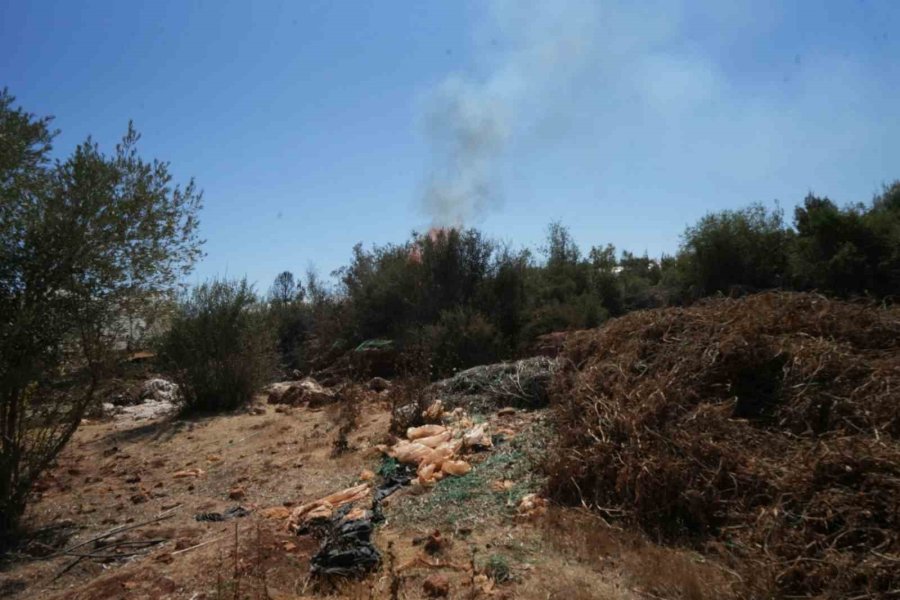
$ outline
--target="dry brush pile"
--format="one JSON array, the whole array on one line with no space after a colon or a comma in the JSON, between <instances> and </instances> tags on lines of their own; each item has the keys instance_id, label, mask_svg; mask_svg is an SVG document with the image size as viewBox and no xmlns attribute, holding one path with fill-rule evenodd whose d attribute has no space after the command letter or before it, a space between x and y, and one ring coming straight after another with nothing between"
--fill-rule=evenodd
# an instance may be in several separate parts
<instances>
[{"instance_id":1,"label":"dry brush pile","mask_svg":"<svg viewBox=\"0 0 900 600\"><path fill-rule=\"evenodd\" d=\"M550 495L565 502L587 503L611 517L637 525L654 538L719 554L740 574L743 593L753 596L894 597L900 587L900 310L829 300L813 294L767 293L740 299L712 299L692 307L635 312L596 330L579 333L567 342L552 394L559 439L548 463Z\"/></svg>"}]
</instances>

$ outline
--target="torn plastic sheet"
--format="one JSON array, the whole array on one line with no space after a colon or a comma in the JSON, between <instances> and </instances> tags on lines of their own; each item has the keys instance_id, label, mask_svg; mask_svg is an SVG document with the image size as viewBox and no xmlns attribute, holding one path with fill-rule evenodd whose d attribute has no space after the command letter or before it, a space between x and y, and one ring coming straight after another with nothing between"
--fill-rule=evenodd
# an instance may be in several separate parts
<instances>
[{"instance_id":1,"label":"torn plastic sheet","mask_svg":"<svg viewBox=\"0 0 900 600\"><path fill-rule=\"evenodd\" d=\"M371 540L373 525L371 519L360 519L340 522L341 516L331 524L332 525L317 553L311 559L311 572L315 575L331 575L347 577L359 576L377 569L381 563L381 555Z\"/></svg>"}]
</instances>

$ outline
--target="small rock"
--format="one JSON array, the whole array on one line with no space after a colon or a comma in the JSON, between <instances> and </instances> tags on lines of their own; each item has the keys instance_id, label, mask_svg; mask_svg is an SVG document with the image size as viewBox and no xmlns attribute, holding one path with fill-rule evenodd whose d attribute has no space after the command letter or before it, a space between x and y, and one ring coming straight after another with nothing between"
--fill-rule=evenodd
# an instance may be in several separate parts
<instances>
[{"instance_id":1,"label":"small rock","mask_svg":"<svg viewBox=\"0 0 900 600\"><path fill-rule=\"evenodd\" d=\"M141 477L137 474L133 474L125 478L125 483L134 484L132 483L137 483L141 481Z\"/></svg>"},{"instance_id":2,"label":"small rock","mask_svg":"<svg viewBox=\"0 0 900 600\"><path fill-rule=\"evenodd\" d=\"M516 414L516 409L512 407L506 407L501 409L497 412L498 416L512 416Z\"/></svg>"},{"instance_id":3,"label":"small rock","mask_svg":"<svg viewBox=\"0 0 900 600\"><path fill-rule=\"evenodd\" d=\"M299 381L291 381L275 383L266 388L269 393L268 404L284 404L295 406L306 403L312 408L330 403L334 398L334 393L327 389L311 378L307 377Z\"/></svg>"},{"instance_id":4,"label":"small rock","mask_svg":"<svg viewBox=\"0 0 900 600\"><path fill-rule=\"evenodd\" d=\"M438 574L432 574L423 582L423 589L427 596L434 598L441 597L448 597L450 588L449 580L445 576Z\"/></svg>"},{"instance_id":5,"label":"small rock","mask_svg":"<svg viewBox=\"0 0 900 600\"><path fill-rule=\"evenodd\" d=\"M245 498L246 494L245 490L243 488L238 486L231 489L228 495L230 499L235 500L241 500Z\"/></svg>"},{"instance_id":6,"label":"small rock","mask_svg":"<svg viewBox=\"0 0 900 600\"><path fill-rule=\"evenodd\" d=\"M140 504L148 501L148 496L143 493L138 493L133 495L132 495L130 499L132 503L136 504Z\"/></svg>"}]
</instances>

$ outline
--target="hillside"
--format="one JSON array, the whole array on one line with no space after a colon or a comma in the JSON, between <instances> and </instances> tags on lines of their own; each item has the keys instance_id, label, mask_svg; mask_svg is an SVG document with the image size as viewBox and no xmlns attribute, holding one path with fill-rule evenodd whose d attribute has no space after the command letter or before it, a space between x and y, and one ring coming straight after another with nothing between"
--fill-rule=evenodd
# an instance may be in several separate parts
<instances>
[{"instance_id":1,"label":"hillside","mask_svg":"<svg viewBox=\"0 0 900 600\"><path fill-rule=\"evenodd\" d=\"M560 356L477 367L432 385L413 380L338 381L328 388L308 379L271 385L247 407L215 416L180 418L166 398L123 408L107 405L108 415L87 420L36 488L25 519L32 533L2 564L0 591L12 598L571 598L890 597L896 587L898 468L896 393L900 376L900 316L895 309L835 301L808 294L767 293L740 299L709 300L690 307L635 312L596 329L565 334Z\"/></svg>"}]
</instances>

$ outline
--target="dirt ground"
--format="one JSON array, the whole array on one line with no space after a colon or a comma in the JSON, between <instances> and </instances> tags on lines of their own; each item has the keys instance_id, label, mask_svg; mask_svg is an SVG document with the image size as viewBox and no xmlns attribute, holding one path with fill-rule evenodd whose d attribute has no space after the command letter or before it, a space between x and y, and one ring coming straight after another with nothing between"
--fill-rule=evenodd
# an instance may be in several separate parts
<instances>
[{"instance_id":1,"label":"dirt ground","mask_svg":"<svg viewBox=\"0 0 900 600\"><path fill-rule=\"evenodd\" d=\"M508 429L507 439L477 461L470 475L446 479L427 491L405 488L384 502L385 520L373 538L385 561L379 571L360 581L310 579L309 560L319 546L310 536L297 536L286 529L285 510L263 510L298 505L358 483L363 469L378 470L382 458L374 446L387 440L390 417L387 401L374 399L360 408L359 426L349 435L350 451L332 458L332 446L337 433L336 410L268 406L261 400L241 413L190 420L125 413L112 419L86 422L38 486L26 520L35 533L22 552L0 563L0 598L163 598L199 600L203 598L424 598L424 579L437 574L447 578L449 598L609 598L718 598L728 596L731 574L693 554L659 547L613 528L577 510L557 508L528 521L516 516L514 495L539 489L539 481L529 474L530 463L543 444L540 412L480 415L498 430ZM161 515L168 517L118 534L120 552L134 547L135 556L114 559L56 554L119 526L137 525ZM195 514L224 511L238 504L251 514L223 522L197 522ZM442 540L438 552L426 555L420 540L438 529ZM79 551L103 555L104 550L89 542ZM197 475L177 477L177 473L192 470Z\"/></svg>"}]
</instances>

